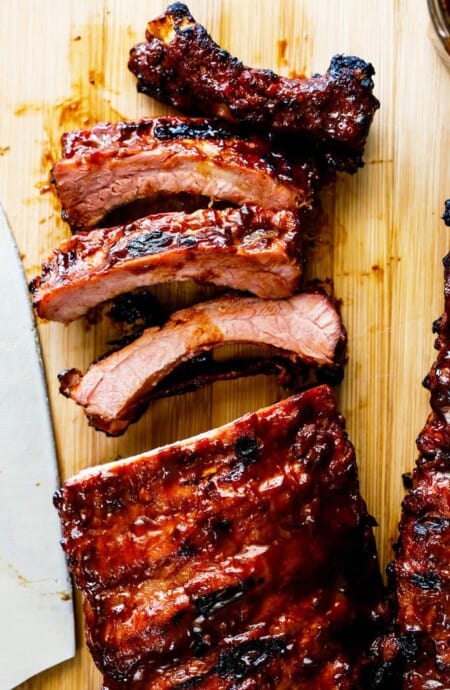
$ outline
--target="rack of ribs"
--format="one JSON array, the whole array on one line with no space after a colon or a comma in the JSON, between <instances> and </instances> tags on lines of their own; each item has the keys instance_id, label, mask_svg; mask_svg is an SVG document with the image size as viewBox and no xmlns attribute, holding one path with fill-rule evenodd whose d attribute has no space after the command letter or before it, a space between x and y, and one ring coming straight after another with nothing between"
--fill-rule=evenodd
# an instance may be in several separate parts
<instances>
[{"instance_id":1,"label":"rack of ribs","mask_svg":"<svg viewBox=\"0 0 450 690\"><path fill-rule=\"evenodd\" d=\"M165 378L182 364L215 347L228 343L250 343L267 347L269 352L318 371L324 370L325 377L341 369L346 336L337 308L330 298L320 292L303 292L284 300L267 300L233 295L216 298L174 313L162 327L150 327L131 343L93 363L83 376L76 368L60 373L60 391L84 408L91 425L111 435L118 435L124 432L131 422L136 421L146 408L158 383L165 385Z\"/></svg>"},{"instance_id":2,"label":"rack of ribs","mask_svg":"<svg viewBox=\"0 0 450 690\"><path fill-rule=\"evenodd\" d=\"M450 253L444 258L445 276L445 311L435 323L437 358L424 382L425 387L430 391L431 412L417 440L419 455L413 475L409 478L410 490L403 502L399 539L394 560L389 569L390 587L393 599L393 633L385 637L374 646L380 662L377 687L395 690L399 688L406 690L447 690L450 686Z\"/></svg>"},{"instance_id":3,"label":"rack of ribs","mask_svg":"<svg viewBox=\"0 0 450 690\"><path fill-rule=\"evenodd\" d=\"M210 283L252 293L261 298L288 298L298 289L302 272L302 225L296 214L286 210L272 211L249 205L245 205L237 209L202 209L190 214L182 212L152 215L122 226L77 233L60 245L44 263L40 273L30 284L35 309L41 318L67 323L86 314L94 307L123 293L169 281L194 280L199 283Z\"/></svg>"},{"instance_id":4,"label":"rack of ribs","mask_svg":"<svg viewBox=\"0 0 450 690\"><path fill-rule=\"evenodd\" d=\"M104 690L203 690L321 689L352 690L365 686L371 643L384 619L383 589L372 532L373 521L360 494L353 446L349 441L331 389L323 385L298 394L207 433L124 460L89 469L68 480L55 497L63 529L63 546L77 586L83 593L87 643L97 666L105 676Z\"/></svg>"},{"instance_id":5,"label":"rack of ribs","mask_svg":"<svg viewBox=\"0 0 450 690\"><path fill-rule=\"evenodd\" d=\"M290 159L264 138L242 133L215 120L201 118L161 117L157 118L144 118L136 122L98 123L88 130L78 130L65 133L62 138L62 157L53 167L51 177L63 208L62 216L75 231L93 228L116 209L144 199L158 203L161 195L191 195L213 201L225 202L229 205L256 204L266 209L300 211L306 214L315 206L315 190L322 180L319 171L311 157Z\"/></svg>"},{"instance_id":6,"label":"rack of ribs","mask_svg":"<svg viewBox=\"0 0 450 690\"><path fill-rule=\"evenodd\" d=\"M244 65L215 43L204 28L192 16L187 6L181 3L174 3L169 6L164 14L148 23L146 31L146 41L133 47L130 52L129 69L137 78L137 87L139 91L171 105L188 115L213 116L248 129L288 137L291 151L297 138L299 148L313 144L321 153L331 168L353 172L362 164L362 156L369 129L379 102L373 95L373 66L356 57L337 55L332 59L327 73L307 79L282 77L267 69L253 69Z\"/></svg>"}]
</instances>

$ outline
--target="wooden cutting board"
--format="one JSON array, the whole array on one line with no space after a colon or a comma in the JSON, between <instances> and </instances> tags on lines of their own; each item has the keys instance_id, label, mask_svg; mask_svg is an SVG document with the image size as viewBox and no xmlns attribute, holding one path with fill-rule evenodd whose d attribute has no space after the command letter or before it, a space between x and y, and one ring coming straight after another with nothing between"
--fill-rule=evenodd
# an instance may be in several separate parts
<instances>
[{"instance_id":1,"label":"wooden cutting board","mask_svg":"<svg viewBox=\"0 0 450 690\"><path fill-rule=\"evenodd\" d=\"M449 248L448 232L440 219L445 197L450 196L449 145L450 77L434 51L427 34L429 22L425 0L252 0L191 0L190 10L221 45L251 65L271 68L285 75L325 71L334 53L355 54L375 64L375 93L381 102L366 151L366 166L353 177L343 176L323 195L324 223L308 269L311 276L333 278L349 337L349 360L338 397L358 456L362 491L379 525L376 532L383 569L391 558L402 497L402 473L412 469L416 456L415 439L428 414L428 395L420 384L434 357L431 323L443 309L443 275L441 261ZM161 0L12 0L0 3L0 103L0 197L9 216L30 278L55 245L70 233L60 218L60 207L48 184L49 169L59 155L59 136L66 130L88 126L99 120L130 119L169 112L155 102L136 93L135 80L126 68L128 49L143 38L147 21L166 9ZM110 326L75 323L67 327L57 324L40 324L62 478L66 478L81 468L129 455L200 432L274 401L281 393L272 380L260 378L217 384L198 393L155 403L150 411L120 439L109 439L89 428L81 410L58 394L57 372L68 367L84 368L106 348L106 341L115 335ZM101 682L84 645L78 597L78 652L76 658L21 685L22 690L96 690ZM165 304L184 304L194 293L187 287L166 287L155 291Z\"/></svg>"}]
</instances>

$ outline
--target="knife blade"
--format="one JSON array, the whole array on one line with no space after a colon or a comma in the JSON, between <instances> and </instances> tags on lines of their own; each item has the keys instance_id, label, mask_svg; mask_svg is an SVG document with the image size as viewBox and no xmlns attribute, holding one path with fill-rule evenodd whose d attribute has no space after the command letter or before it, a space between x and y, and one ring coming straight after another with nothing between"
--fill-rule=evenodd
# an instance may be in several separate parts
<instances>
[{"instance_id":1,"label":"knife blade","mask_svg":"<svg viewBox=\"0 0 450 690\"><path fill-rule=\"evenodd\" d=\"M75 652L73 610L71 585L63 553L59 543L61 535L58 517L52 503L53 492L59 487L58 466L38 335L34 319L22 264L6 215L0 205L0 495L0 645L2 660L0 664L0 690L9 690L39 672L73 656Z\"/></svg>"}]
</instances>

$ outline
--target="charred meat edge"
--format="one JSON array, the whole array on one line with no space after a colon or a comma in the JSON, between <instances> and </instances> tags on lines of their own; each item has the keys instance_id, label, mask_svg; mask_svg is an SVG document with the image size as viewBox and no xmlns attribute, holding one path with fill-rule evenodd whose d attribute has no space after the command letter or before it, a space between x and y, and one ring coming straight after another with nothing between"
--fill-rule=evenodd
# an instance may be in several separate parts
<instances>
[{"instance_id":1,"label":"charred meat edge","mask_svg":"<svg viewBox=\"0 0 450 690\"><path fill-rule=\"evenodd\" d=\"M312 157L291 159L262 137L243 134L209 119L193 119L177 117L160 117L114 123L98 123L88 130L78 130L64 134L62 138L63 156L53 167L51 176L63 208L62 215L74 231L86 230L96 226L115 209L129 205L141 199L159 198L162 193L169 195L187 194L225 202L229 205L255 204L273 210L287 209L308 215L316 206L316 190L321 180L320 173Z\"/></svg>"},{"instance_id":2,"label":"charred meat edge","mask_svg":"<svg viewBox=\"0 0 450 690\"><path fill-rule=\"evenodd\" d=\"M395 558L388 568L389 584L392 603L392 631L374 644L374 654L379 664L373 687L385 690L395 690L400 687L406 690L421 690L426 687L445 688L450 687L450 582L449 566L450 560L450 387L449 383L450 359L450 253L444 259L444 291L445 301L444 314L432 325L436 335L437 358L423 383L430 392L430 403L432 410L417 440L419 454L413 474L405 476L405 485L409 490L403 502L398 541L395 547Z\"/></svg>"},{"instance_id":3,"label":"charred meat edge","mask_svg":"<svg viewBox=\"0 0 450 690\"><path fill-rule=\"evenodd\" d=\"M315 75L309 79L282 77L267 69L251 69L214 43L204 27L197 23L184 3L174 3L169 6L164 14L148 23L145 42L131 48L128 66L137 78L137 87L139 91L171 105L188 115L214 116L228 122L266 133L284 136L292 151L294 135L299 149L309 145L321 153L331 168L352 172L363 164L362 157L370 126L379 103L373 94L373 66L358 57L335 55L325 76Z\"/></svg>"}]
</instances>

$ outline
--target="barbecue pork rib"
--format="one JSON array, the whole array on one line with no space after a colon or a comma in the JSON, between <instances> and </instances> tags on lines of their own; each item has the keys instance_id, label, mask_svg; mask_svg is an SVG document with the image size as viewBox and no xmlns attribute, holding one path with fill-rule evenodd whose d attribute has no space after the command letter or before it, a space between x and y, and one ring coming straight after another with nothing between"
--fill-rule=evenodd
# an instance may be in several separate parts
<instances>
[{"instance_id":1,"label":"barbecue pork rib","mask_svg":"<svg viewBox=\"0 0 450 690\"><path fill-rule=\"evenodd\" d=\"M437 358L424 382L430 393L431 413L417 440L417 446L420 454L412 477L410 491L403 501L399 541L396 547L396 556L388 571L394 606L394 631L374 647L382 662L376 687L392 690L447 690L450 686L450 254L444 259L445 273L445 312L435 323Z\"/></svg>"},{"instance_id":2,"label":"barbecue pork rib","mask_svg":"<svg viewBox=\"0 0 450 690\"><path fill-rule=\"evenodd\" d=\"M83 592L87 642L97 667L105 674L105 690L215 689L219 690L318 689L355 690L363 687L368 650L383 613L383 591L372 532L372 520L360 495L353 447L349 441L331 389L324 385L301 393L207 433L128 459L85 470L67 482L55 497L63 529L63 546L77 587Z\"/></svg>"},{"instance_id":3,"label":"barbecue pork rib","mask_svg":"<svg viewBox=\"0 0 450 690\"><path fill-rule=\"evenodd\" d=\"M345 344L345 333L337 308L326 295L318 292L304 292L284 300L263 300L251 297L225 296L203 302L174 313L164 326L148 328L133 342L92 364L85 374L73 369L60 374L61 392L84 408L91 425L111 435L123 433L130 423L138 418L145 409L154 388L181 364L218 345L229 343L250 343L266 346L294 362L298 361L311 367L325 370L325 375L342 367L342 354Z\"/></svg>"},{"instance_id":4,"label":"barbecue pork rib","mask_svg":"<svg viewBox=\"0 0 450 690\"><path fill-rule=\"evenodd\" d=\"M379 102L372 94L374 68L359 58L338 55L333 58L325 76L316 75L309 79L281 77L269 70L251 69L219 47L208 34L205 28L195 21L186 5L174 2L163 15L148 23L145 42L131 48L128 66L137 78L137 90L165 103L169 103L187 115L214 116L249 129L289 137L289 150L293 148L293 136L300 140L300 145L315 143L331 168L353 172L362 164L362 156L369 129Z\"/></svg>"},{"instance_id":5,"label":"barbecue pork rib","mask_svg":"<svg viewBox=\"0 0 450 690\"><path fill-rule=\"evenodd\" d=\"M302 270L301 247L302 243L301 224L296 215L289 211L269 211L247 204L237 209L202 209L189 215L183 212L153 215L126 225L76 234L61 244L43 265L41 273L30 284L34 307L41 318L67 323L83 315L101 303L122 293L168 281L194 280L200 283L211 283L253 293L262 298L281 298L290 296L298 289Z\"/></svg>"},{"instance_id":6,"label":"barbecue pork rib","mask_svg":"<svg viewBox=\"0 0 450 690\"><path fill-rule=\"evenodd\" d=\"M450 199L445 200L445 209L442 218L445 224L445 225L450 227Z\"/></svg>"},{"instance_id":7,"label":"barbecue pork rib","mask_svg":"<svg viewBox=\"0 0 450 690\"><path fill-rule=\"evenodd\" d=\"M233 129L214 120L173 117L145 118L135 122L99 123L90 129L65 133L62 138L62 158L53 166L51 176L63 208L63 217L74 231L96 227L107 214L118 208L143 199L158 199L162 193L169 195L188 194L240 205L247 203L274 210L310 211L314 207L316 186L320 183L320 173L311 160L291 162L263 138L238 133Z\"/></svg>"}]
</instances>

